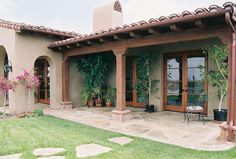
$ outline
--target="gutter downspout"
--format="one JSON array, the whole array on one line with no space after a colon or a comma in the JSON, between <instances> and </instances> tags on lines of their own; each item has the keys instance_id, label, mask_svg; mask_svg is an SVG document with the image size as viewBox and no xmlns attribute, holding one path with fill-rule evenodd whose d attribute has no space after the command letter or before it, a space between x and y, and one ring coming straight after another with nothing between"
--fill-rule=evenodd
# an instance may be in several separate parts
<instances>
[{"instance_id":1,"label":"gutter downspout","mask_svg":"<svg viewBox=\"0 0 236 159\"><path fill-rule=\"evenodd\" d=\"M225 15L225 19L227 24L230 28L232 32L231 46L229 52L229 59L228 63L230 67L229 70L229 99L228 104L229 102L228 111L228 117L227 121L228 133L227 141L232 142L234 137L233 131L233 127L236 123L235 118L235 91L236 73L236 29L233 24L231 18L231 14L230 12L226 12Z\"/></svg>"}]
</instances>

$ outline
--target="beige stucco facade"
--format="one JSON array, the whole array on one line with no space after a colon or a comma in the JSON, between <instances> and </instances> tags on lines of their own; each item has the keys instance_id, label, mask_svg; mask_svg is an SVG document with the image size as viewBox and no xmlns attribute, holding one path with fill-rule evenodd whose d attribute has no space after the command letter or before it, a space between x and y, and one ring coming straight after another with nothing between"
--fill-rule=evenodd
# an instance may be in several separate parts
<instances>
[{"instance_id":1,"label":"beige stucco facade","mask_svg":"<svg viewBox=\"0 0 236 159\"><path fill-rule=\"evenodd\" d=\"M58 39L46 36L41 34L23 33L17 33L13 30L9 29L0 28L0 46L5 49L9 60L12 62L13 71L9 74L9 78L15 78L22 73L23 69L29 70L32 74L34 71L34 64L37 59L45 59L49 62L50 66L50 108L59 108L62 97L62 91L61 70L62 56L60 53L56 53L46 47L51 43L57 41ZM28 98L26 89L20 84L17 84L15 92L9 91L9 101L10 111L15 113L19 113L27 111L27 98ZM31 103L31 110L33 110L42 104L38 104L35 99L35 90L32 90ZM1 76L3 73L3 58L4 54L2 48L0 54L1 64ZM1 96L1 100L0 104L2 104L2 94Z\"/></svg>"}]
</instances>

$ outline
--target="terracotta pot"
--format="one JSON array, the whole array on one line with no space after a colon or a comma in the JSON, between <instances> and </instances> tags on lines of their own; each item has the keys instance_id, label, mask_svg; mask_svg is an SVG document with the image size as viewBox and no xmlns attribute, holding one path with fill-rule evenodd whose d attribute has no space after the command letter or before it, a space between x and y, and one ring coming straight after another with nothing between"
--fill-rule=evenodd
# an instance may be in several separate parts
<instances>
[{"instance_id":1,"label":"terracotta pot","mask_svg":"<svg viewBox=\"0 0 236 159\"><path fill-rule=\"evenodd\" d=\"M92 98L90 101L89 99L87 103L88 107L93 107L94 105L94 100Z\"/></svg>"},{"instance_id":2,"label":"terracotta pot","mask_svg":"<svg viewBox=\"0 0 236 159\"><path fill-rule=\"evenodd\" d=\"M112 107L112 102L106 102L106 107Z\"/></svg>"},{"instance_id":3,"label":"terracotta pot","mask_svg":"<svg viewBox=\"0 0 236 159\"><path fill-rule=\"evenodd\" d=\"M95 102L96 107L101 107L102 105L102 99L96 99Z\"/></svg>"}]
</instances>

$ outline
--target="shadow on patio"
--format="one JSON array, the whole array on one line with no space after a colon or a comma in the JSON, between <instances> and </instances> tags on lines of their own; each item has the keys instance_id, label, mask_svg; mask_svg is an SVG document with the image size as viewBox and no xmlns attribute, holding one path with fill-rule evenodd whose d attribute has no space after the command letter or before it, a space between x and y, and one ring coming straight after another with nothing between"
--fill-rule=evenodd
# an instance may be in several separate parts
<instances>
[{"instance_id":1,"label":"shadow on patio","mask_svg":"<svg viewBox=\"0 0 236 159\"><path fill-rule=\"evenodd\" d=\"M143 109L131 108L127 108L131 110L131 120L123 123L119 123L112 121L111 114L112 108L91 108L84 107L71 110L58 110L46 109L44 110L45 114L81 123L103 129L116 132L122 133L133 136L141 137L161 142L199 150L207 150L211 151L220 150L225 150L233 147L234 143L222 142L218 140L220 133L219 123L206 119L206 123L204 126L202 121L198 121L198 115L191 115L189 126L185 120L184 122L184 117L182 113L168 112L159 112L150 114L143 111Z\"/></svg>"}]
</instances>

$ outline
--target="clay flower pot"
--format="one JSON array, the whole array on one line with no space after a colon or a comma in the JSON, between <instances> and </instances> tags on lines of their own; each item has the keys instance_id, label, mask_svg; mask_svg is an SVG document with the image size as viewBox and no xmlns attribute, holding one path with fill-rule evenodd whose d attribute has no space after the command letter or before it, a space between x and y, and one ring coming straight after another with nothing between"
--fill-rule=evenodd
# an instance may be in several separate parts
<instances>
[{"instance_id":1,"label":"clay flower pot","mask_svg":"<svg viewBox=\"0 0 236 159\"><path fill-rule=\"evenodd\" d=\"M106 107L112 107L112 102L108 101L106 103Z\"/></svg>"},{"instance_id":2,"label":"clay flower pot","mask_svg":"<svg viewBox=\"0 0 236 159\"><path fill-rule=\"evenodd\" d=\"M96 107L101 107L102 105L102 99L96 99L95 102Z\"/></svg>"},{"instance_id":3,"label":"clay flower pot","mask_svg":"<svg viewBox=\"0 0 236 159\"><path fill-rule=\"evenodd\" d=\"M89 99L87 103L88 107L93 107L94 105L94 101L95 100L91 99L90 100Z\"/></svg>"}]
</instances>

